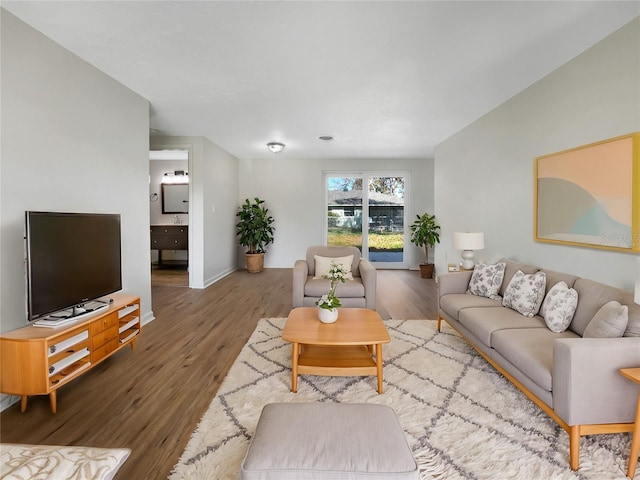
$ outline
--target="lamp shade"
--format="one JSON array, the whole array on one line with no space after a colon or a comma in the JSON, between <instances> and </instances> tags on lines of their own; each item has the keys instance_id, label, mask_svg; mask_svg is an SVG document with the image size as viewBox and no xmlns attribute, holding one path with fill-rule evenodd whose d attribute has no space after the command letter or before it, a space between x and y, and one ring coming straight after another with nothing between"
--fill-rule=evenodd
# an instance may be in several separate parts
<instances>
[{"instance_id":1,"label":"lamp shade","mask_svg":"<svg viewBox=\"0 0 640 480\"><path fill-rule=\"evenodd\" d=\"M453 248L460 250L477 250L484 249L484 233L480 232L453 232Z\"/></svg>"}]
</instances>

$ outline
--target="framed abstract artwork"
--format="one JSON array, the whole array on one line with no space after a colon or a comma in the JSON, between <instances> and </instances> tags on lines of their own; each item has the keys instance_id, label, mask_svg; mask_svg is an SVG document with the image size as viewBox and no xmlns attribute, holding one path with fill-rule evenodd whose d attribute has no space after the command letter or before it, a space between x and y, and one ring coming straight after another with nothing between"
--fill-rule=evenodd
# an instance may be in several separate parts
<instances>
[{"instance_id":1,"label":"framed abstract artwork","mask_svg":"<svg viewBox=\"0 0 640 480\"><path fill-rule=\"evenodd\" d=\"M640 132L626 135L552 154L535 158L534 217L534 233L536 241L633 252L640 252Z\"/></svg>"}]
</instances>

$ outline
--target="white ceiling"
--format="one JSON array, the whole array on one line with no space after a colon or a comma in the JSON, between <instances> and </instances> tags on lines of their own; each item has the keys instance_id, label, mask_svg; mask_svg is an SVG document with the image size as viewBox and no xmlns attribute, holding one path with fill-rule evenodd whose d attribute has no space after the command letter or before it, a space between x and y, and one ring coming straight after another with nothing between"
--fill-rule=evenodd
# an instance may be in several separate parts
<instances>
[{"instance_id":1,"label":"white ceiling","mask_svg":"<svg viewBox=\"0 0 640 480\"><path fill-rule=\"evenodd\" d=\"M146 1L1 1L2 7L150 101L150 127L164 134L204 136L241 159L277 156L293 158L431 158L434 146L571 59L640 14L640 2L463 1ZM279 141L288 145L283 152L275 155L265 148L268 141ZM317 140L320 134L336 137L330 143Z\"/></svg>"}]
</instances>

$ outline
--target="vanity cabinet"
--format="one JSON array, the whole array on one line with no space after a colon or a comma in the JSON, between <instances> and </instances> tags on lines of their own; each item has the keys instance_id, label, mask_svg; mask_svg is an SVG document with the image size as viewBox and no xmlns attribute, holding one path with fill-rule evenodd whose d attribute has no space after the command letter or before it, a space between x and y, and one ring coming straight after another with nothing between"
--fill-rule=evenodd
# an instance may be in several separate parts
<instances>
[{"instance_id":1,"label":"vanity cabinet","mask_svg":"<svg viewBox=\"0 0 640 480\"><path fill-rule=\"evenodd\" d=\"M188 250L188 225L152 225L150 233L151 247L152 250L158 250L158 266L162 266L162 250Z\"/></svg>"}]
</instances>

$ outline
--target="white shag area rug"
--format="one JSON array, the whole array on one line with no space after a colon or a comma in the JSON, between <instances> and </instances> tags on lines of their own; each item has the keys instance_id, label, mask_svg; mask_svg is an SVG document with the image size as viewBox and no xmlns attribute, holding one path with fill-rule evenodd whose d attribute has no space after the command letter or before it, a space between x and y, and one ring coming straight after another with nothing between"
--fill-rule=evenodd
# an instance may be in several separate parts
<instances>
[{"instance_id":1,"label":"white shag area rug","mask_svg":"<svg viewBox=\"0 0 640 480\"><path fill-rule=\"evenodd\" d=\"M256 329L240 353L169 477L173 480L237 479L242 461L246 453L263 406L275 402L341 402L386 404L394 409L421 470L421 479L616 480L624 480L630 450L631 434L602 435L581 437L580 469L574 472L569 469L569 436L482 358L447 324L438 334L435 320L385 320L392 341L383 347L384 367L384 394L376 393L376 377L331 377L299 375L298 393L291 393L291 344L283 341L280 334L286 319L260 319Z\"/></svg>"},{"instance_id":2,"label":"white shag area rug","mask_svg":"<svg viewBox=\"0 0 640 480\"><path fill-rule=\"evenodd\" d=\"M5 480L111 480L130 454L130 449L91 448L89 447L75 446L28 445L22 444L0 444L0 479Z\"/></svg>"}]
</instances>

